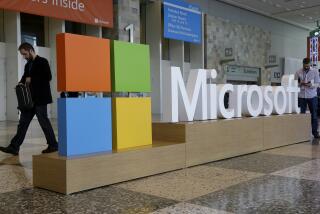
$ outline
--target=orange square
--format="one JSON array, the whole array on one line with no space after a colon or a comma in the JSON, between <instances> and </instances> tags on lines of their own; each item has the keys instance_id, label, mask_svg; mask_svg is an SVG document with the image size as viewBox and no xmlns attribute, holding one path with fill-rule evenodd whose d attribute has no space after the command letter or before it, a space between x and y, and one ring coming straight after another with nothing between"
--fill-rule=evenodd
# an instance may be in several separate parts
<instances>
[{"instance_id":1,"label":"orange square","mask_svg":"<svg viewBox=\"0 0 320 214\"><path fill-rule=\"evenodd\" d=\"M110 42L108 39L104 39L93 37L63 33L57 35L57 63L58 91L75 92L111 92L110 69Z\"/></svg>"}]
</instances>

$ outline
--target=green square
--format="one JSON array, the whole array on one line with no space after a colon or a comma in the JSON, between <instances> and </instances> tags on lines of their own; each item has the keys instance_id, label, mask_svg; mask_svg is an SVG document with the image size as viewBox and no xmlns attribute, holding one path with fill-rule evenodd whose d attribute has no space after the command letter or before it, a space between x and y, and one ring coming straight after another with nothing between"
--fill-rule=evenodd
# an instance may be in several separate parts
<instances>
[{"instance_id":1,"label":"green square","mask_svg":"<svg viewBox=\"0 0 320 214\"><path fill-rule=\"evenodd\" d=\"M147 45L137 44L119 41L113 41L112 44L111 56L112 78L112 88L113 92L151 92L150 67L150 61L149 46Z\"/></svg>"}]
</instances>

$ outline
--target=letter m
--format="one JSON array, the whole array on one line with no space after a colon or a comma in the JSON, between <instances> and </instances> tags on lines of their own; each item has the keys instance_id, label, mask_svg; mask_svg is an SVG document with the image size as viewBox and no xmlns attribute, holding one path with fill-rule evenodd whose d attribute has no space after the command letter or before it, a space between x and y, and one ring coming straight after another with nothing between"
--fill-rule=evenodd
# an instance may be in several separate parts
<instances>
[{"instance_id":1,"label":"letter m","mask_svg":"<svg viewBox=\"0 0 320 214\"><path fill-rule=\"evenodd\" d=\"M168 122L190 121L197 120L207 120L207 71L203 69L192 69L188 78L187 87L185 87L180 68L178 67L171 67L171 71L165 71L163 78L163 95L162 99L163 121Z\"/></svg>"}]
</instances>

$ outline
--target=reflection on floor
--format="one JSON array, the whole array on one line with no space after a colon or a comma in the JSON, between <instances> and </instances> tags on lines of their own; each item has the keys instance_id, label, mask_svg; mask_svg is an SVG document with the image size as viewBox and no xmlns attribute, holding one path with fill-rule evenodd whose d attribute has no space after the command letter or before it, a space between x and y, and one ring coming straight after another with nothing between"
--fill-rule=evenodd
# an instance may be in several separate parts
<instances>
[{"instance_id":1,"label":"reflection on floor","mask_svg":"<svg viewBox=\"0 0 320 214\"><path fill-rule=\"evenodd\" d=\"M67 196L32 187L32 155L40 153L46 146L46 142L38 123L34 121L31 126L20 152L20 156L15 157L1 153L0 158L0 213L108 213L121 213L125 214L132 213L197 213L201 214L212 213L293 213L320 213L320 147L317 141L303 143L221 161L149 177L83 192ZM10 122L0 122L0 146L6 146L15 132L17 123ZM53 123L56 129L56 123Z\"/></svg>"}]
</instances>

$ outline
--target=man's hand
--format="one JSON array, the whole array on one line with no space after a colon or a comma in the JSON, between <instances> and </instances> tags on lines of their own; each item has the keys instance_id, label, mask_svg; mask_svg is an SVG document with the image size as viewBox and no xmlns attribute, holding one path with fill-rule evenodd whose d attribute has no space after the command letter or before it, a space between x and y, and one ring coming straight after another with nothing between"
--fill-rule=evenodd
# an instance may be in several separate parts
<instances>
[{"instance_id":1,"label":"man's hand","mask_svg":"<svg viewBox=\"0 0 320 214\"><path fill-rule=\"evenodd\" d=\"M312 87L312 84L310 83L305 83L304 86L307 87Z\"/></svg>"},{"instance_id":2,"label":"man's hand","mask_svg":"<svg viewBox=\"0 0 320 214\"><path fill-rule=\"evenodd\" d=\"M300 86L303 86L308 88L312 87L312 83L308 82L310 83L300 83Z\"/></svg>"},{"instance_id":3,"label":"man's hand","mask_svg":"<svg viewBox=\"0 0 320 214\"><path fill-rule=\"evenodd\" d=\"M27 86L28 85L31 83L31 77L27 77L25 82Z\"/></svg>"},{"instance_id":4,"label":"man's hand","mask_svg":"<svg viewBox=\"0 0 320 214\"><path fill-rule=\"evenodd\" d=\"M299 87L307 86L306 85L306 83L299 83Z\"/></svg>"}]
</instances>

